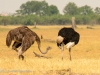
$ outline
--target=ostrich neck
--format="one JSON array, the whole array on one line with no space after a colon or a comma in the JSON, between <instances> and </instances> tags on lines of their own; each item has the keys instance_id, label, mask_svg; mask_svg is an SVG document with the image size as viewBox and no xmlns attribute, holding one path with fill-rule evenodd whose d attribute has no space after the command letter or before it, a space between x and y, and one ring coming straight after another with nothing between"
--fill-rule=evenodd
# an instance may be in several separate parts
<instances>
[{"instance_id":1,"label":"ostrich neck","mask_svg":"<svg viewBox=\"0 0 100 75\"><path fill-rule=\"evenodd\" d=\"M36 43L37 41L39 51L43 54L46 54L48 51L48 47L44 53L41 49L41 42L39 37L37 35L37 38Z\"/></svg>"},{"instance_id":2,"label":"ostrich neck","mask_svg":"<svg viewBox=\"0 0 100 75\"><path fill-rule=\"evenodd\" d=\"M45 54L49 51L48 50L47 48L45 52L44 53L41 49L39 44L38 47L39 51L43 54Z\"/></svg>"}]
</instances>

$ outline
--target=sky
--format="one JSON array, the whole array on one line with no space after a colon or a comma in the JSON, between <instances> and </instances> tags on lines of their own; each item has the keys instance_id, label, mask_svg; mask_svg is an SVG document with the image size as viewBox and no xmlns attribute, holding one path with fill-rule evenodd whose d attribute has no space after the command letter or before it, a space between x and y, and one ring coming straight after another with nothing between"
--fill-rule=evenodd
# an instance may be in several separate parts
<instances>
[{"instance_id":1,"label":"sky","mask_svg":"<svg viewBox=\"0 0 100 75\"><path fill-rule=\"evenodd\" d=\"M45 0L49 5L53 5L57 6L57 7L61 14L63 13L63 10L66 5L70 2L73 2L79 7L86 5L87 5L93 8L100 7L100 0ZM22 4L28 2L26 1L31 1L29 0L0 0L0 13L15 13L17 9L18 10ZM43 0L38 0L41 1Z\"/></svg>"}]
</instances>

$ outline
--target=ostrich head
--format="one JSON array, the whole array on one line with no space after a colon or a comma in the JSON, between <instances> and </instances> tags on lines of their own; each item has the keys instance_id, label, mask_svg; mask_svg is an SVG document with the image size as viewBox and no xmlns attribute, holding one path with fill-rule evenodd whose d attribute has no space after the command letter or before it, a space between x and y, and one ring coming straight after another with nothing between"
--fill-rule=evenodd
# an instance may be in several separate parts
<instances>
[{"instance_id":1,"label":"ostrich head","mask_svg":"<svg viewBox=\"0 0 100 75\"><path fill-rule=\"evenodd\" d=\"M63 40L65 39L61 36L58 36L57 39L56 43L57 41L57 46L61 49L63 45Z\"/></svg>"}]
</instances>

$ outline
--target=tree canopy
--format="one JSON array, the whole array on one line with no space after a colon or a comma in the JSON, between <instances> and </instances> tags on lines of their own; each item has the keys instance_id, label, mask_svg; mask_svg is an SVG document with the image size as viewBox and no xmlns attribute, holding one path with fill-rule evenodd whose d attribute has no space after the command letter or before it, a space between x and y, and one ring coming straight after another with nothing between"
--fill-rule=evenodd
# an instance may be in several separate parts
<instances>
[{"instance_id":1,"label":"tree canopy","mask_svg":"<svg viewBox=\"0 0 100 75\"><path fill-rule=\"evenodd\" d=\"M19 14L26 15L35 14L39 16L48 15L58 14L59 12L58 8L56 6L52 5L49 6L48 3L47 3L44 1L29 1L25 3L20 6L20 10L15 11Z\"/></svg>"},{"instance_id":2,"label":"tree canopy","mask_svg":"<svg viewBox=\"0 0 100 75\"><path fill-rule=\"evenodd\" d=\"M69 2L65 7L63 11L65 15L66 14L73 15L77 14L78 10L78 8L76 4L72 2Z\"/></svg>"}]
</instances>

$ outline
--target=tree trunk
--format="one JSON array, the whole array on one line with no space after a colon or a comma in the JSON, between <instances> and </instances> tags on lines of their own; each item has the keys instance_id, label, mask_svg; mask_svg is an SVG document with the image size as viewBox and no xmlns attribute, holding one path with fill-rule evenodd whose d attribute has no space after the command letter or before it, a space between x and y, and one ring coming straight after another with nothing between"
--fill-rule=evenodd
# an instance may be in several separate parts
<instances>
[{"instance_id":1,"label":"tree trunk","mask_svg":"<svg viewBox=\"0 0 100 75\"><path fill-rule=\"evenodd\" d=\"M72 28L75 29L76 27L75 17L72 17Z\"/></svg>"}]
</instances>

